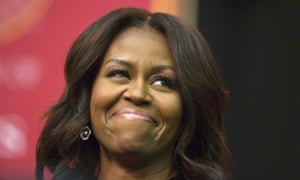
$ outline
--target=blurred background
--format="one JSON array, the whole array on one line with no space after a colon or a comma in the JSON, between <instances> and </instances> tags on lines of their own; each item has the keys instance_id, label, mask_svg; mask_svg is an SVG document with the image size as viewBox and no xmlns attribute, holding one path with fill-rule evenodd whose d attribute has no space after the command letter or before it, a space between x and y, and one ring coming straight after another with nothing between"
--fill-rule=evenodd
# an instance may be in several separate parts
<instances>
[{"instance_id":1,"label":"blurred background","mask_svg":"<svg viewBox=\"0 0 300 180\"><path fill-rule=\"evenodd\" d=\"M91 0L87 1L79 0L64 1L60 0L0 0L0 179L34 179L35 153L36 142L43 125L41 118L42 113L58 99L64 87L63 66L69 48L76 37L90 24L96 19L114 9L128 6L144 8L153 11L163 11L182 17L199 28L206 38L215 56L226 85L230 91L230 98L225 120L228 142L234 158L234 179L300 179L299 165L300 157L299 136L300 120L299 116L300 92L299 78L300 58L300 23L300 1L236 0L125 0Z\"/></svg>"}]
</instances>

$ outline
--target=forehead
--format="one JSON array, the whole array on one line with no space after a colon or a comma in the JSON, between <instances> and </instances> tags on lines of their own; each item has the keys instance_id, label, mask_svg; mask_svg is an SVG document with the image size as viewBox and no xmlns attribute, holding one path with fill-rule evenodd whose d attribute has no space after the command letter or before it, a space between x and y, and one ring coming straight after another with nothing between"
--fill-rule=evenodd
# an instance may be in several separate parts
<instances>
[{"instance_id":1,"label":"forehead","mask_svg":"<svg viewBox=\"0 0 300 180\"><path fill-rule=\"evenodd\" d=\"M104 58L104 62L110 59L124 59L130 61L151 60L151 62L160 62L164 63L173 64L173 59L169 47L168 43L164 35L157 31L149 27L135 28L137 27L131 27L126 29L116 36L110 45L106 53Z\"/></svg>"},{"instance_id":2,"label":"forehead","mask_svg":"<svg viewBox=\"0 0 300 180\"><path fill-rule=\"evenodd\" d=\"M156 39L161 39L165 40L165 36L162 33L148 25L144 25L141 27L130 27L126 28L123 30L119 32L114 40L122 38L124 38L124 36L132 36L136 35L141 36L141 35L156 36L155 40Z\"/></svg>"}]
</instances>

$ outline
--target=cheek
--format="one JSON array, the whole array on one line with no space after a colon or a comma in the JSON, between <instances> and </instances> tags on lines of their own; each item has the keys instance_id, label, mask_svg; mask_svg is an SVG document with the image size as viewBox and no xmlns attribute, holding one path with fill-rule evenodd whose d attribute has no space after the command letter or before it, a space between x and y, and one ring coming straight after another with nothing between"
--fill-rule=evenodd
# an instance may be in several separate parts
<instances>
[{"instance_id":1,"label":"cheek","mask_svg":"<svg viewBox=\"0 0 300 180\"><path fill-rule=\"evenodd\" d=\"M157 135L156 138L157 143L155 143L155 146L160 147L160 149L166 149L171 148L174 144L177 138L176 133L178 132L180 125L182 117L182 102L180 96L177 94L171 94L173 95L164 96L164 97L160 96L158 101L156 101L156 109L159 111L161 124Z\"/></svg>"},{"instance_id":2,"label":"cheek","mask_svg":"<svg viewBox=\"0 0 300 180\"><path fill-rule=\"evenodd\" d=\"M95 89L94 88L91 97L90 109L91 119L91 123L93 131L96 137L97 137L97 132L99 132L95 129L99 129L99 126L100 128L103 121L104 123L105 117L103 112L104 112L103 102L105 102L106 101L105 96L102 95L100 91L98 91Z\"/></svg>"},{"instance_id":3,"label":"cheek","mask_svg":"<svg viewBox=\"0 0 300 180\"><path fill-rule=\"evenodd\" d=\"M93 87L91 95L91 99L90 108L91 114L100 111L102 111L108 107L112 104L117 95L116 88L111 86L111 85L104 80L100 78L96 80Z\"/></svg>"},{"instance_id":4,"label":"cheek","mask_svg":"<svg viewBox=\"0 0 300 180\"><path fill-rule=\"evenodd\" d=\"M160 105L160 110L163 120L162 118L163 123L167 126L170 131L174 131L176 132L179 127L181 119L182 119L182 104L180 96L178 93L174 94L164 98L161 98Z\"/></svg>"},{"instance_id":5,"label":"cheek","mask_svg":"<svg viewBox=\"0 0 300 180\"><path fill-rule=\"evenodd\" d=\"M92 94L91 97L90 110L92 118L93 119L99 115L105 106L106 103L109 99L106 92L104 91L100 88L93 88Z\"/></svg>"},{"instance_id":6,"label":"cheek","mask_svg":"<svg viewBox=\"0 0 300 180\"><path fill-rule=\"evenodd\" d=\"M116 95L115 94L112 90L111 92L111 87L108 86L100 82L97 82L97 80L92 90L91 97L90 108L91 120L93 129L97 129L100 128L105 121L106 111L111 105L114 101Z\"/></svg>"},{"instance_id":7,"label":"cheek","mask_svg":"<svg viewBox=\"0 0 300 180\"><path fill-rule=\"evenodd\" d=\"M168 105L170 114L172 115L175 120L179 122L181 118L182 114L182 104L180 95L176 93L172 98L173 99L169 101Z\"/></svg>"}]
</instances>

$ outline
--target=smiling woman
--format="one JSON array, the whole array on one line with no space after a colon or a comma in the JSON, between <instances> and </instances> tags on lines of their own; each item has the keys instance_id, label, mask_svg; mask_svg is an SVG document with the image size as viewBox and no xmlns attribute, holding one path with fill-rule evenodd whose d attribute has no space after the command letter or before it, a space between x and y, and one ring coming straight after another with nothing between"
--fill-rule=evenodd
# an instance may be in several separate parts
<instances>
[{"instance_id":1,"label":"smiling woman","mask_svg":"<svg viewBox=\"0 0 300 180\"><path fill-rule=\"evenodd\" d=\"M91 123L95 137L101 142L100 148L101 156L101 168L100 179L111 179L113 169L114 174L123 175L118 170L122 171L122 167L117 164L113 163L116 159L120 162L124 159L135 159L135 161L126 161L126 167L130 167L131 171L135 171L142 165L151 167L151 171L147 172L153 179L160 179L163 172L167 178L173 167L172 158L176 134L179 128L182 111L180 95L177 88L173 85L176 81L176 75L174 71L174 64L165 37L160 33L145 25L138 28L130 27L121 32L111 43L103 59L103 64L100 69L93 86L91 98ZM131 172L142 179L146 174L139 174ZM158 177L155 178L155 172L160 172Z\"/></svg>"},{"instance_id":2,"label":"smiling woman","mask_svg":"<svg viewBox=\"0 0 300 180\"><path fill-rule=\"evenodd\" d=\"M139 9L128 8L116 10L99 19L80 35L72 47L67 58L65 69L66 81L65 91L60 100L46 114L47 122L38 142L36 174L38 179L43 179L43 172L46 166L53 174L53 179L188 179L228 179L230 175L231 157L224 139L223 116L226 103L226 92L217 71L214 60L204 39L196 29L178 18L164 13L152 13Z\"/></svg>"}]
</instances>

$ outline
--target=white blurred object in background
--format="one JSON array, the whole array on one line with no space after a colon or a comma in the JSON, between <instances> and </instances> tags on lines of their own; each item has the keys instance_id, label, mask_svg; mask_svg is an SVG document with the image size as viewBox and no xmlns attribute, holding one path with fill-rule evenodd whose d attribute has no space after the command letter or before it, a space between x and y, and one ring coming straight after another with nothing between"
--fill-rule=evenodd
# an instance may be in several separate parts
<instances>
[{"instance_id":1,"label":"white blurred object in background","mask_svg":"<svg viewBox=\"0 0 300 180\"><path fill-rule=\"evenodd\" d=\"M4 115L0 115L0 159L17 159L25 156L27 152L28 143L27 136L27 127L25 121L19 116L15 114L8 114Z\"/></svg>"},{"instance_id":2,"label":"white blurred object in background","mask_svg":"<svg viewBox=\"0 0 300 180\"><path fill-rule=\"evenodd\" d=\"M4 61L0 59L0 82L2 81L3 86L8 89L13 90L21 90L31 89L35 87L39 82L41 78L41 65L38 59L30 57L31 56L21 56L21 57L9 59L10 61Z\"/></svg>"}]
</instances>

